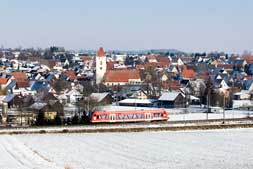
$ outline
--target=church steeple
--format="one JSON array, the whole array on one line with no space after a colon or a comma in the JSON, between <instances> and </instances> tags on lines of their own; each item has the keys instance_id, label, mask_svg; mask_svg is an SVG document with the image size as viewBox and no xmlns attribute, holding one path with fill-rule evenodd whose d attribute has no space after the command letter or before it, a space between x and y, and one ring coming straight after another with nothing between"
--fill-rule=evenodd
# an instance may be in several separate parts
<instances>
[{"instance_id":1,"label":"church steeple","mask_svg":"<svg viewBox=\"0 0 253 169\"><path fill-rule=\"evenodd\" d=\"M98 57L102 57L106 55L105 54L103 47L100 47L98 51L97 50L97 55Z\"/></svg>"},{"instance_id":2,"label":"church steeple","mask_svg":"<svg viewBox=\"0 0 253 169\"><path fill-rule=\"evenodd\" d=\"M97 52L96 57L96 84L98 84L102 83L104 75L105 74L107 65L106 64L106 58L104 50L101 46Z\"/></svg>"}]
</instances>

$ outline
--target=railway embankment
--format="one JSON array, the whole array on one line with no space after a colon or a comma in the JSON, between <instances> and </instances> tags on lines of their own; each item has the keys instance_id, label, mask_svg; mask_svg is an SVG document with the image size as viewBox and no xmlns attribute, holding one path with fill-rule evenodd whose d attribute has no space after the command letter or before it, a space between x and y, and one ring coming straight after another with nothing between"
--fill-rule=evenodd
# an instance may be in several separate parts
<instances>
[{"instance_id":1,"label":"railway embankment","mask_svg":"<svg viewBox=\"0 0 253 169\"><path fill-rule=\"evenodd\" d=\"M208 130L219 129L242 128L253 128L253 118L242 118L240 119L227 119L224 121L223 119L207 120L199 120L179 121L153 122L131 123L125 123L103 124L93 124L89 125L71 126L44 127L39 127L17 128L0 128L0 135L7 134L43 134L66 133L92 133L115 132L132 132L155 131L173 131L196 130Z\"/></svg>"}]
</instances>

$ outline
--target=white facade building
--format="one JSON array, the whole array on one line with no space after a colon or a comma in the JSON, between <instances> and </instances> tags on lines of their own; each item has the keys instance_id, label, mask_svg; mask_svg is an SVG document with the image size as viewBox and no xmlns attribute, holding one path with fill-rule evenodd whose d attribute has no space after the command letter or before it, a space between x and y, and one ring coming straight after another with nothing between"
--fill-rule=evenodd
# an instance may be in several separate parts
<instances>
[{"instance_id":1,"label":"white facade building","mask_svg":"<svg viewBox=\"0 0 253 169\"><path fill-rule=\"evenodd\" d=\"M102 47L100 47L97 53L96 60L96 84L100 84L103 81L104 75L105 74L107 65L106 64L106 58L105 53Z\"/></svg>"}]
</instances>

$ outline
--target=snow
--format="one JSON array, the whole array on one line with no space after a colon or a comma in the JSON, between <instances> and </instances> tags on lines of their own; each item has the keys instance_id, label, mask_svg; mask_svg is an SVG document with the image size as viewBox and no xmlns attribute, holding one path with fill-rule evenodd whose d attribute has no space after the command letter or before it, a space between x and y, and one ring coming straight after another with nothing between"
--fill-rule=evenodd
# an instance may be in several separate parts
<instances>
[{"instance_id":1,"label":"snow","mask_svg":"<svg viewBox=\"0 0 253 169\"><path fill-rule=\"evenodd\" d=\"M208 110L204 108L199 107L201 106L198 106L194 107L190 107L186 109L182 108L170 109L165 109L169 114L169 121L188 120L206 120L207 118L207 114L202 112L204 112ZM253 111L237 110L225 110L225 118L227 119L240 118L244 118L249 116L247 115L253 116ZM123 110L121 111L128 110L149 110L156 109L158 108L146 107L140 107L122 106L118 106L112 105L114 106L106 106L101 108L102 111L118 111ZM223 119L223 112L219 113L208 113L208 119Z\"/></svg>"},{"instance_id":2,"label":"snow","mask_svg":"<svg viewBox=\"0 0 253 169\"><path fill-rule=\"evenodd\" d=\"M135 104L133 103L140 104L151 104L156 100L150 99L125 99L118 102L121 103L130 103Z\"/></svg>"},{"instance_id":3,"label":"snow","mask_svg":"<svg viewBox=\"0 0 253 169\"><path fill-rule=\"evenodd\" d=\"M68 167L72 169L79 169L83 168L88 169L130 169L140 169L138 168L152 169L156 168L163 169L173 168L174 169L187 169L192 168L203 169L221 168L232 169L244 169L253 167L253 152L252 148L253 144L253 129L230 129L226 130L194 131L187 132L183 131L179 132L152 132L130 133L101 133L79 134L62 134L28 135L4 135L0 137L0 168L17 169L29 169L34 168L38 169L49 168L61 168Z\"/></svg>"},{"instance_id":4,"label":"snow","mask_svg":"<svg viewBox=\"0 0 253 169\"><path fill-rule=\"evenodd\" d=\"M166 101L174 101L176 98L180 93L181 92L177 92L173 91L173 92L162 93L161 97L157 100Z\"/></svg>"}]
</instances>

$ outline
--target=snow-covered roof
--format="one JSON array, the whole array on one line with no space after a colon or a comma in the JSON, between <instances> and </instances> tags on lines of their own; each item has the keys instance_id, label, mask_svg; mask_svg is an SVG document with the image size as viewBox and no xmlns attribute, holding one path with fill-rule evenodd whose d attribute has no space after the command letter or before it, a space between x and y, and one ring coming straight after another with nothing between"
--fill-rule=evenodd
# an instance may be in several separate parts
<instances>
[{"instance_id":1,"label":"snow-covered roof","mask_svg":"<svg viewBox=\"0 0 253 169\"><path fill-rule=\"evenodd\" d=\"M235 95L249 94L251 94L251 91L247 90L241 90L241 91L234 94Z\"/></svg>"},{"instance_id":2,"label":"snow-covered roof","mask_svg":"<svg viewBox=\"0 0 253 169\"><path fill-rule=\"evenodd\" d=\"M109 93L107 92L103 92L105 93L92 93L90 96L91 99L94 99L99 102L103 100Z\"/></svg>"},{"instance_id":3,"label":"snow-covered roof","mask_svg":"<svg viewBox=\"0 0 253 169\"><path fill-rule=\"evenodd\" d=\"M43 108L43 107L47 105L46 103L41 102L37 102L33 104L29 107L32 109L39 110Z\"/></svg>"},{"instance_id":4,"label":"snow-covered roof","mask_svg":"<svg viewBox=\"0 0 253 169\"><path fill-rule=\"evenodd\" d=\"M196 97L191 95L190 98L190 100L200 100L200 99Z\"/></svg>"},{"instance_id":5,"label":"snow-covered roof","mask_svg":"<svg viewBox=\"0 0 253 169\"><path fill-rule=\"evenodd\" d=\"M122 100L118 103L130 103L135 104L133 103L140 104L151 104L156 100L150 99L126 99Z\"/></svg>"},{"instance_id":6,"label":"snow-covered roof","mask_svg":"<svg viewBox=\"0 0 253 169\"><path fill-rule=\"evenodd\" d=\"M162 93L162 94L158 100L163 101L174 101L179 94L182 94L180 92L172 91L174 92L170 92Z\"/></svg>"},{"instance_id":7,"label":"snow-covered roof","mask_svg":"<svg viewBox=\"0 0 253 169\"><path fill-rule=\"evenodd\" d=\"M239 108L244 107L245 108L249 107L253 107L253 101L251 100L233 100L233 108Z\"/></svg>"},{"instance_id":8,"label":"snow-covered roof","mask_svg":"<svg viewBox=\"0 0 253 169\"><path fill-rule=\"evenodd\" d=\"M80 96L81 96L81 93L75 89L73 89L65 93L65 95Z\"/></svg>"}]
</instances>

